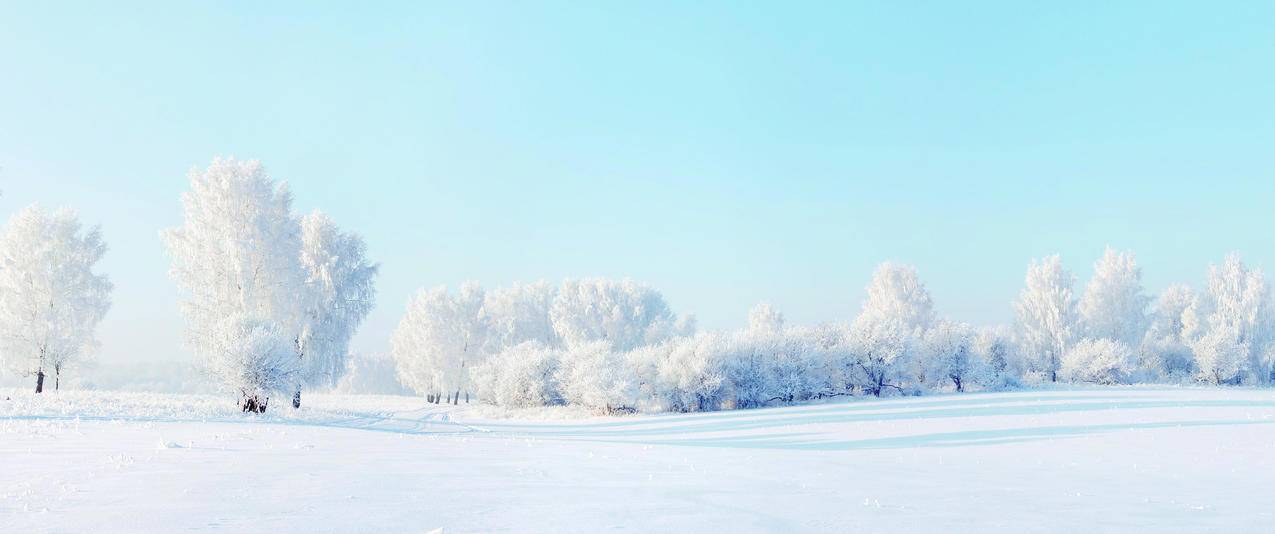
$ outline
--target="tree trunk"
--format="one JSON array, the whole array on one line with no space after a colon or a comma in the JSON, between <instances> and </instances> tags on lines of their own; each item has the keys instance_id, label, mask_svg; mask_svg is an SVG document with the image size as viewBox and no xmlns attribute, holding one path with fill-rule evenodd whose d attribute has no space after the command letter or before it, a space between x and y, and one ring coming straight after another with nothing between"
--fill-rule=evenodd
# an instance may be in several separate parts
<instances>
[{"instance_id":1,"label":"tree trunk","mask_svg":"<svg viewBox=\"0 0 1275 534\"><path fill-rule=\"evenodd\" d=\"M299 409L301 405L301 392L299 388L295 393L292 401L292 405L294 409Z\"/></svg>"},{"instance_id":2,"label":"tree trunk","mask_svg":"<svg viewBox=\"0 0 1275 534\"><path fill-rule=\"evenodd\" d=\"M255 396L244 398L242 407L244 412L263 413L267 410L268 398L262 398Z\"/></svg>"},{"instance_id":3,"label":"tree trunk","mask_svg":"<svg viewBox=\"0 0 1275 534\"><path fill-rule=\"evenodd\" d=\"M452 404L454 405L458 405L459 400L460 392L461 391L457 390L453 398L453 400Z\"/></svg>"},{"instance_id":4,"label":"tree trunk","mask_svg":"<svg viewBox=\"0 0 1275 534\"><path fill-rule=\"evenodd\" d=\"M37 376L36 393L42 393L43 389L43 384L45 376L42 370L37 370Z\"/></svg>"},{"instance_id":5,"label":"tree trunk","mask_svg":"<svg viewBox=\"0 0 1275 534\"><path fill-rule=\"evenodd\" d=\"M55 391L61 390L60 389L60 368L55 368Z\"/></svg>"},{"instance_id":6,"label":"tree trunk","mask_svg":"<svg viewBox=\"0 0 1275 534\"><path fill-rule=\"evenodd\" d=\"M468 404L470 401L470 396L468 392L467 391L465 395L466 403Z\"/></svg>"}]
</instances>

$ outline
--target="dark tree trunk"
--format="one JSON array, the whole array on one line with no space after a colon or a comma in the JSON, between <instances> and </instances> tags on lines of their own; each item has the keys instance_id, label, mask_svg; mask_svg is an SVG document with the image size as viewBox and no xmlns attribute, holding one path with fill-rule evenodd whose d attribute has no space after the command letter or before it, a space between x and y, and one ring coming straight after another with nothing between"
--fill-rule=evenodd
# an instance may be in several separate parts
<instances>
[{"instance_id":1,"label":"dark tree trunk","mask_svg":"<svg viewBox=\"0 0 1275 534\"><path fill-rule=\"evenodd\" d=\"M433 398L432 394L427 394L427 403L431 403L433 402Z\"/></svg>"},{"instance_id":2,"label":"dark tree trunk","mask_svg":"<svg viewBox=\"0 0 1275 534\"><path fill-rule=\"evenodd\" d=\"M454 405L458 405L460 395L460 391L458 390L454 395L452 404Z\"/></svg>"},{"instance_id":3,"label":"dark tree trunk","mask_svg":"<svg viewBox=\"0 0 1275 534\"><path fill-rule=\"evenodd\" d=\"M263 413L267 410L268 398L253 396L244 399L242 407L244 412Z\"/></svg>"},{"instance_id":4,"label":"dark tree trunk","mask_svg":"<svg viewBox=\"0 0 1275 534\"><path fill-rule=\"evenodd\" d=\"M466 403L468 404L470 401L470 396L468 392L466 392L465 395Z\"/></svg>"},{"instance_id":5,"label":"dark tree trunk","mask_svg":"<svg viewBox=\"0 0 1275 534\"><path fill-rule=\"evenodd\" d=\"M41 369L37 373L37 381L35 393L39 394L37 393L42 393L43 389L43 386L45 375Z\"/></svg>"},{"instance_id":6,"label":"dark tree trunk","mask_svg":"<svg viewBox=\"0 0 1275 534\"><path fill-rule=\"evenodd\" d=\"M298 389L295 393L292 401L292 405L294 409L299 409L301 405L301 391Z\"/></svg>"},{"instance_id":7,"label":"dark tree trunk","mask_svg":"<svg viewBox=\"0 0 1275 534\"><path fill-rule=\"evenodd\" d=\"M55 371L55 391L61 390L60 389L60 369L56 370Z\"/></svg>"},{"instance_id":8,"label":"dark tree trunk","mask_svg":"<svg viewBox=\"0 0 1275 534\"><path fill-rule=\"evenodd\" d=\"M952 378L956 387L956 391L959 392L963 392L963 384L961 379L956 377Z\"/></svg>"}]
</instances>

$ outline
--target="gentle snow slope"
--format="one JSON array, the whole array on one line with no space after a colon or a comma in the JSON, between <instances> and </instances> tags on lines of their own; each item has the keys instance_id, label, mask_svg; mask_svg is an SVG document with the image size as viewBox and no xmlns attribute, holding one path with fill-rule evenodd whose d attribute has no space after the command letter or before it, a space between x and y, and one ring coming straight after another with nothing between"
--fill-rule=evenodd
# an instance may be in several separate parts
<instances>
[{"instance_id":1,"label":"gentle snow slope","mask_svg":"<svg viewBox=\"0 0 1275 534\"><path fill-rule=\"evenodd\" d=\"M1019 532L1024 531L1265 531L1275 528L1271 499L1275 468L1275 392L1257 390L1106 389L926 397L701 414L539 421L482 419L478 409L427 407L420 398L311 395L300 412L279 405L266 417L245 416L220 397L61 392L37 398L23 391L0 392L0 439L0 532L111 532L200 530L304 532L551 531L593 532L618 527L640 532L699 531Z\"/></svg>"}]
</instances>

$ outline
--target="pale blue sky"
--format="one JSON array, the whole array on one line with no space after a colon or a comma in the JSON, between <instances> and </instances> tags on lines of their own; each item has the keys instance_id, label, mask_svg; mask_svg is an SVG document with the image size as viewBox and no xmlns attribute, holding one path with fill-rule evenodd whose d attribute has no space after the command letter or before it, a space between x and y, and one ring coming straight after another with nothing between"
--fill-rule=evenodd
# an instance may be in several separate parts
<instances>
[{"instance_id":1,"label":"pale blue sky","mask_svg":"<svg viewBox=\"0 0 1275 534\"><path fill-rule=\"evenodd\" d=\"M677 310L695 312L709 329L738 326L754 302L770 299L796 323L852 317L874 265L886 258L916 264L943 314L980 324L1008 321L1028 259L1056 252L1083 280L1105 244L1136 250L1151 291L1177 281L1199 284L1207 264L1236 249L1252 264L1275 267L1275 2L1060 2L1051 7L1021 2L771 2L383 3L351 9L282 2L2 3L0 20L0 215L34 202L76 207L87 221L101 224L112 248L102 267L116 281L115 308L102 328L103 360L181 356L176 297L158 230L178 223L186 170L222 155L262 159L275 176L293 184L298 210L322 209L366 238L372 257L383 263L379 306L355 342L358 350L380 351L414 289L475 279L487 284L593 275L632 277L660 287Z\"/></svg>"}]
</instances>

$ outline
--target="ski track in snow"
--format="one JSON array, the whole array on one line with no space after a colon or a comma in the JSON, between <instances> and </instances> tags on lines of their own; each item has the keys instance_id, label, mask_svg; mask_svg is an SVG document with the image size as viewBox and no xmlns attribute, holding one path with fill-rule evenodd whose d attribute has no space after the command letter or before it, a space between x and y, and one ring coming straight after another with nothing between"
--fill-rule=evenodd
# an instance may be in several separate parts
<instances>
[{"instance_id":1,"label":"ski track in snow","mask_svg":"<svg viewBox=\"0 0 1275 534\"><path fill-rule=\"evenodd\" d=\"M868 532L942 529L948 531L1193 531L1232 528L1248 531L1271 525L1268 484L1275 472L1275 392L1243 389L1114 388L956 395L835 402L738 411L553 420L494 419L472 406L432 406L417 398L310 395L301 411L285 407L262 416L236 413L225 399L209 397L72 392L37 397L14 391L0 405L0 531L32 532L222 530L349 532L593 531L612 528L658 530L810 531L851 528Z\"/></svg>"}]
</instances>

